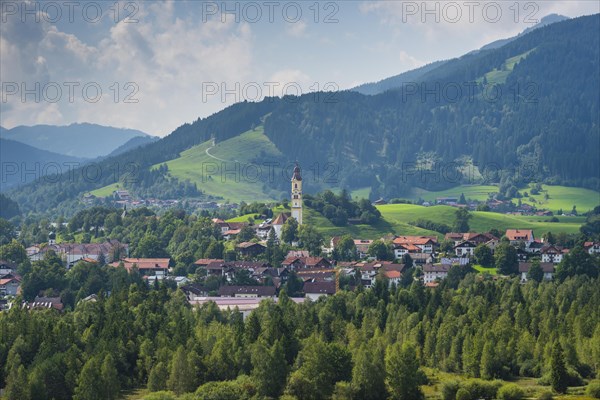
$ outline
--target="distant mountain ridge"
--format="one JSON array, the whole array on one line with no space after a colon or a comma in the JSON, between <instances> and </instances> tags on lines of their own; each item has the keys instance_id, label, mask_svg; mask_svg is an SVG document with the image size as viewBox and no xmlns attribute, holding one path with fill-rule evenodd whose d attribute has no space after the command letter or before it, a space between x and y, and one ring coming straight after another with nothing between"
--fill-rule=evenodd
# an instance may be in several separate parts
<instances>
[{"instance_id":1,"label":"distant mountain ridge","mask_svg":"<svg viewBox=\"0 0 600 400\"><path fill-rule=\"evenodd\" d=\"M74 169L85 163L85 159L65 155L42 150L16 141L0 138L0 158L2 161L2 176L0 180L0 191L4 191L12 187L32 182L36 179L45 176L68 171L70 169Z\"/></svg>"},{"instance_id":2,"label":"distant mountain ridge","mask_svg":"<svg viewBox=\"0 0 600 400\"><path fill-rule=\"evenodd\" d=\"M440 60L412 70L372 83L366 83L349 90L358 92L367 95L373 95L382 93L388 90L400 88L407 83L423 81L423 77L429 72L441 67L448 61L446 60ZM466 55L476 54L482 51L490 50L499 48L535 30L551 24L567 20L570 18L556 14L549 14L541 19L539 23L526 29L518 35L510 38L497 40L482 47L480 49L471 51Z\"/></svg>"},{"instance_id":3,"label":"distant mountain ridge","mask_svg":"<svg viewBox=\"0 0 600 400\"><path fill-rule=\"evenodd\" d=\"M30 126L18 126L11 129L0 129L0 134L2 138L20 142L39 149L78 158L89 159L106 156L135 137L151 137L147 133L137 130L111 127L87 123L77 123L66 126L40 125Z\"/></svg>"}]
</instances>

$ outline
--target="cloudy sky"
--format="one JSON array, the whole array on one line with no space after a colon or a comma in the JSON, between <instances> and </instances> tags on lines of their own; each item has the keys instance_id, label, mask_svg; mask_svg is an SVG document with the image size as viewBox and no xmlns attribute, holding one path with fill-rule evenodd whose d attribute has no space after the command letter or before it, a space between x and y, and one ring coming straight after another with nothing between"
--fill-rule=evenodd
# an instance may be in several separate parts
<instances>
[{"instance_id":1,"label":"cloudy sky","mask_svg":"<svg viewBox=\"0 0 600 400\"><path fill-rule=\"evenodd\" d=\"M237 101L254 101L268 95L295 94L301 91L347 89L362 83L376 81L437 60L456 57L498 39L514 36L552 12L572 17L600 13L600 1L500 1L496 2L378 1L255 1L234 2L168 1L45 1L41 2L0 0L1 10L0 36L1 126L8 129L18 125L52 124L63 125L75 122L86 122L137 129L163 137L182 124L207 116Z\"/></svg>"}]
</instances>

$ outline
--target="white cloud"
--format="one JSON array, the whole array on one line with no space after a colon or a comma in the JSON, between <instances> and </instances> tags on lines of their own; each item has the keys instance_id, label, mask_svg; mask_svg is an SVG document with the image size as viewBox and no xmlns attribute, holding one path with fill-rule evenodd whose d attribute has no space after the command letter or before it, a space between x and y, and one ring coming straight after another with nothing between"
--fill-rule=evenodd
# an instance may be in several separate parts
<instances>
[{"instance_id":1,"label":"white cloud","mask_svg":"<svg viewBox=\"0 0 600 400\"><path fill-rule=\"evenodd\" d=\"M44 22L24 24L16 17L12 23L3 24L0 51L3 82L26 82L28 88L37 83L56 82L64 88L63 82L74 81L81 83L76 89L73 103L69 103L66 91L61 102L33 101L32 97L23 104L19 96L9 96L8 112L3 112L1 124L6 127L18 124L88 122L136 128L164 136L183 123L222 109L225 105L217 95L203 103L202 89L205 82L214 82L234 88L235 82L248 80L252 73L252 31L246 24L224 23L213 21L202 23L193 18L182 19L174 16L172 2L139 3L138 23L120 22L111 27L106 37L96 44L86 44L74 34L62 32L55 26ZM81 86L93 81L101 88L102 96L98 102L86 101L81 92ZM133 97L139 103L124 103L126 96L132 93L135 86L127 85L129 81L140 89Z\"/></svg>"}]
</instances>

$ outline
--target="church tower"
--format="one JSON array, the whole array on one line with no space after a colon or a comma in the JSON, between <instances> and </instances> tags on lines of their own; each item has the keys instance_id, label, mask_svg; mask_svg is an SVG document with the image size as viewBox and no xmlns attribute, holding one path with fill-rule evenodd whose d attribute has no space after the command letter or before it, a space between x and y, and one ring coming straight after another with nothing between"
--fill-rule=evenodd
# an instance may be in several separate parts
<instances>
[{"instance_id":1,"label":"church tower","mask_svg":"<svg viewBox=\"0 0 600 400\"><path fill-rule=\"evenodd\" d=\"M303 209L302 200L302 179L299 166L296 162L291 181L292 185L291 198L291 216L296 219L296 220L300 226L302 223L302 207Z\"/></svg>"}]
</instances>

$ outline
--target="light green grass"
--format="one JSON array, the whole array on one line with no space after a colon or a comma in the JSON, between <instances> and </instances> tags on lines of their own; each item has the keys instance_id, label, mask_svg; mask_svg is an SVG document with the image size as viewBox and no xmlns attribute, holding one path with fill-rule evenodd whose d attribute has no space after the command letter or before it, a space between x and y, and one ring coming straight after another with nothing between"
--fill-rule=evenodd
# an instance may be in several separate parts
<instances>
[{"instance_id":1,"label":"light green grass","mask_svg":"<svg viewBox=\"0 0 600 400\"><path fill-rule=\"evenodd\" d=\"M470 199L480 201L484 201L488 199L490 193L498 193L498 189L496 186L486 185L464 185L441 191L429 191L418 188L413 189L409 198L416 201L420 198L427 201L435 201L436 198L445 197L453 197L460 198L460 194L464 194L466 199Z\"/></svg>"},{"instance_id":2,"label":"light green grass","mask_svg":"<svg viewBox=\"0 0 600 400\"><path fill-rule=\"evenodd\" d=\"M487 212L472 212L473 217L469 222L471 230L480 232L484 232L494 228L504 231L509 228L518 229L534 229L534 235L539 237L544 233L550 231L554 233L564 232L567 233L577 233L584 220L582 217L572 218L567 222L549 223L551 222L539 222L533 219L541 217L526 217ZM439 206L425 207L416 205L400 204L395 204L391 205L383 205L377 207L386 221L392 224L405 224L420 218L446 224L452 226L455 219L456 208L448 206Z\"/></svg>"},{"instance_id":3,"label":"light green grass","mask_svg":"<svg viewBox=\"0 0 600 400\"><path fill-rule=\"evenodd\" d=\"M513 70L516 64L527 57L535 48L522 54L509 58L505 61L500 69L495 69L489 72L484 75L487 81L488 85L497 84L504 84L507 78ZM477 80L478 84L483 82L483 78Z\"/></svg>"},{"instance_id":4,"label":"light green grass","mask_svg":"<svg viewBox=\"0 0 600 400\"><path fill-rule=\"evenodd\" d=\"M265 135L261 125L254 130L248 131L240 135L222 142L213 147L212 140L195 146L181 153L180 157L166 163L172 176L195 183L199 189L207 194L220 197L234 201L269 201L274 200L274 196L263 192L263 182L269 179L267 167L261 165L262 162L272 161L282 155ZM261 167L261 175L258 177L255 166ZM213 157L207 155L207 149ZM276 173L281 173L281 169L277 169ZM235 171L229 174L225 171Z\"/></svg>"},{"instance_id":5,"label":"light green grass","mask_svg":"<svg viewBox=\"0 0 600 400\"><path fill-rule=\"evenodd\" d=\"M585 213L600 204L600 193L589 189L580 188L555 185L542 185L542 191L539 195L531 196L530 191L534 184L519 191L521 194L528 191L529 197L521 197L522 203L530 204L535 206L539 209L547 209L555 212L561 208L566 213L571 211L574 204L579 213ZM489 194L498 193L498 187L490 185L464 185L441 191L429 191L417 188L413 189L408 199L415 201L420 198L427 201L435 201L436 198L445 197L453 197L460 198L461 193L465 194L465 198L480 201L484 201L489 198ZM512 199L513 202L517 203L519 199ZM549 196L549 199L545 199L546 192ZM531 201L535 198L535 202Z\"/></svg>"},{"instance_id":6,"label":"light green grass","mask_svg":"<svg viewBox=\"0 0 600 400\"><path fill-rule=\"evenodd\" d=\"M497 273L497 268L486 268L480 265L474 265L473 268L474 269L481 273L484 273L492 275L496 275Z\"/></svg>"},{"instance_id":7,"label":"light green grass","mask_svg":"<svg viewBox=\"0 0 600 400\"><path fill-rule=\"evenodd\" d=\"M107 186L95 190L91 192L91 194L97 197L107 197L112 195L115 190L119 190L124 189L122 185L122 184L117 182Z\"/></svg>"},{"instance_id":8,"label":"light green grass","mask_svg":"<svg viewBox=\"0 0 600 400\"><path fill-rule=\"evenodd\" d=\"M561 209L566 213L570 213L574 205L577 207L578 213L583 213L591 210L600 204L600 193L589 189L569 187L564 186L542 185L542 192L538 195L531 195L530 191L533 184L529 188L521 190L520 193L528 192L530 196L521 198L522 202L534 205L538 208L548 209L554 212ZM549 196L549 199L545 199L546 192ZM535 198L535 203L530 200Z\"/></svg>"}]
</instances>

